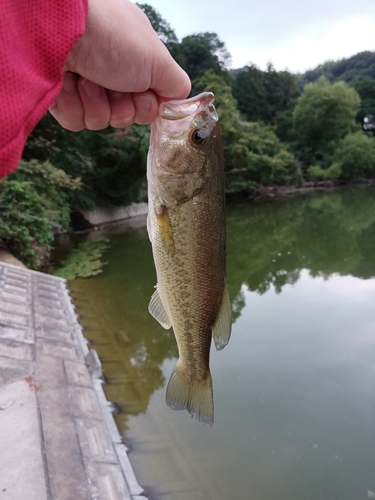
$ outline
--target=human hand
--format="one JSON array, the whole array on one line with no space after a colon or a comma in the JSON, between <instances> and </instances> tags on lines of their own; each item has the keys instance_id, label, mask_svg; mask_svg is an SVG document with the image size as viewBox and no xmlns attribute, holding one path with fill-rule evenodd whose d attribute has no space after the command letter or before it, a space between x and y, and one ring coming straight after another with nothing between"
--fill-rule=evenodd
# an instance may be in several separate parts
<instances>
[{"instance_id":1,"label":"human hand","mask_svg":"<svg viewBox=\"0 0 375 500\"><path fill-rule=\"evenodd\" d=\"M64 80L62 89L50 108L50 112L63 127L72 131L78 131L83 129L100 130L110 125L117 128L129 126L133 123L148 124L155 120L160 102L171 99L184 99L190 93L190 81L187 75L173 59L153 29L146 15L134 4L127 0L89 0L89 9L85 33L77 42L67 60L64 69Z\"/></svg>"}]
</instances>

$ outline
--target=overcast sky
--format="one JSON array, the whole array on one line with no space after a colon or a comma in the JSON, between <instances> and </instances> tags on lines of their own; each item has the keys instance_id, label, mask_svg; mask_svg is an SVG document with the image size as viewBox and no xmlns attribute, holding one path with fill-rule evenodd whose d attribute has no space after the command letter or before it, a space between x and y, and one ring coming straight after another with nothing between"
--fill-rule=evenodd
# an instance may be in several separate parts
<instances>
[{"instance_id":1,"label":"overcast sky","mask_svg":"<svg viewBox=\"0 0 375 500\"><path fill-rule=\"evenodd\" d=\"M364 50L375 50L375 0L226 0L137 0L153 6L170 25L180 39L187 35L202 32L215 32L225 44L232 56L232 69L241 67L251 62L256 64L261 69L265 69L267 62L271 61L277 70L288 69L293 72L302 72L328 60L336 60L353 55Z\"/></svg>"}]
</instances>

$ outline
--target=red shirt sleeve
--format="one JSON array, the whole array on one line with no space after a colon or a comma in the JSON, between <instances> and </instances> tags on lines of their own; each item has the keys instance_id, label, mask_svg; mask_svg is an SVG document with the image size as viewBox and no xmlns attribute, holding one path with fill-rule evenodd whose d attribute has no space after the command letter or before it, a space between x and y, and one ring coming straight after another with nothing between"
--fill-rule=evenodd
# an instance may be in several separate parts
<instances>
[{"instance_id":1,"label":"red shirt sleeve","mask_svg":"<svg viewBox=\"0 0 375 500\"><path fill-rule=\"evenodd\" d=\"M34 127L47 111L62 87L62 72L63 66L76 41L84 32L88 6L86 0L0 0L0 7L0 142L0 178L15 169L20 160L25 142Z\"/></svg>"}]
</instances>

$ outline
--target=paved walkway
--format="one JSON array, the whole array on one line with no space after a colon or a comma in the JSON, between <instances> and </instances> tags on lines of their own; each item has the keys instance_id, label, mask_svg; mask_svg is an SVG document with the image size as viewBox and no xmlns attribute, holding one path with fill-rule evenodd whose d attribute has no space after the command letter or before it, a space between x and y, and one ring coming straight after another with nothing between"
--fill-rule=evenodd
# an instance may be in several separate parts
<instances>
[{"instance_id":1,"label":"paved walkway","mask_svg":"<svg viewBox=\"0 0 375 500\"><path fill-rule=\"evenodd\" d=\"M122 443L111 413L111 406L105 399L101 379L101 366L95 351L89 350L76 317L64 280L0 262L0 500L125 500L145 500L142 489L138 484L127 456L127 449Z\"/></svg>"}]
</instances>

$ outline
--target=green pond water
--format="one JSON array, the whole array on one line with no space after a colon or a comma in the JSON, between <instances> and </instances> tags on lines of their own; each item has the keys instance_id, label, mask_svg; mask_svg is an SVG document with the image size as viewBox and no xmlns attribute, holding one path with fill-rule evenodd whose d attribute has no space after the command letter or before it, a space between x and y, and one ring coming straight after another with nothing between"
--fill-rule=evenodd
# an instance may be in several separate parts
<instances>
[{"instance_id":1,"label":"green pond water","mask_svg":"<svg viewBox=\"0 0 375 500\"><path fill-rule=\"evenodd\" d=\"M152 500L363 500L375 497L375 189L357 187L332 192L300 196L292 199L230 204L227 209L228 245L227 271L234 314L232 338L224 351L211 350L211 368L214 386L215 422L213 428L191 419L186 411L173 411L165 405L165 387L177 358L177 348L172 330L164 330L149 314L147 308L156 280L150 245L143 219L133 221L138 227L117 226L106 232L110 239L110 248L103 257L107 263L102 274L91 278L74 280L69 284L85 335L101 358L106 381L105 390L108 399L116 403L120 411L115 417L119 430L130 449L129 455L139 482Z\"/></svg>"}]
</instances>

